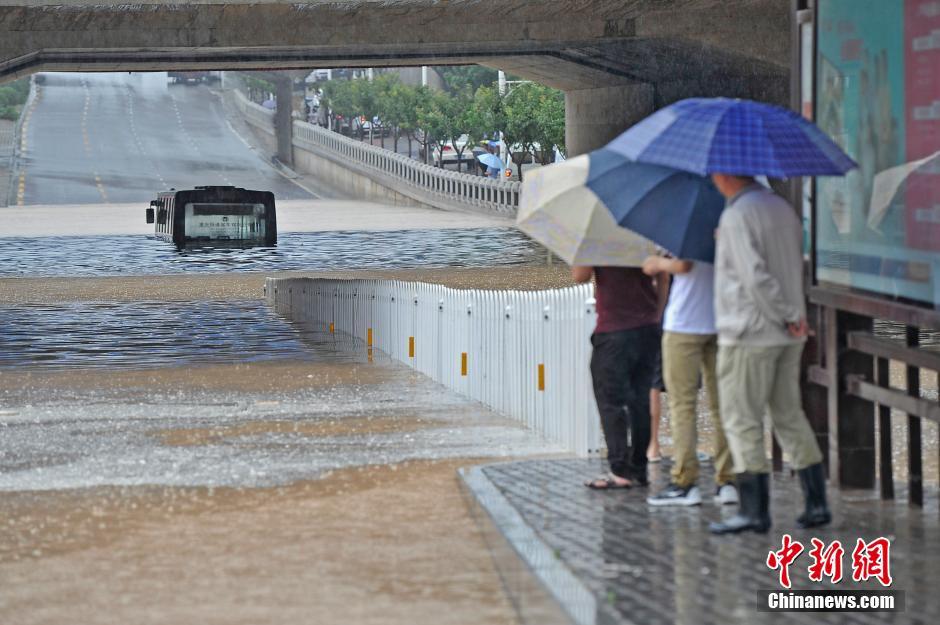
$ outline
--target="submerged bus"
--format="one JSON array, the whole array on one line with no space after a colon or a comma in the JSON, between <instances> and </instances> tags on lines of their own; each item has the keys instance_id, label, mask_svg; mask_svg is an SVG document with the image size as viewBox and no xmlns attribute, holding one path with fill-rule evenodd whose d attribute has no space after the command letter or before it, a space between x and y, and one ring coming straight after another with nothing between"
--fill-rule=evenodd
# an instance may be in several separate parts
<instances>
[{"instance_id":1,"label":"submerged bus","mask_svg":"<svg viewBox=\"0 0 940 625\"><path fill-rule=\"evenodd\" d=\"M172 190L159 193L157 199L152 201L146 212L147 223L155 223L155 235L159 238L172 241L179 247L202 243L212 243L274 246L277 240L275 203L273 193L266 191L248 190L231 186L199 186L191 190Z\"/></svg>"}]
</instances>

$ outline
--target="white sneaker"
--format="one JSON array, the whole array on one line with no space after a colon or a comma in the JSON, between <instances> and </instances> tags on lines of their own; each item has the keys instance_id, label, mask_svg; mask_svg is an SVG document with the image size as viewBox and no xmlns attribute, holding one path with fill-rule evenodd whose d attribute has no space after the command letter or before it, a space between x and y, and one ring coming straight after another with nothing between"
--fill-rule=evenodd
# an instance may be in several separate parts
<instances>
[{"instance_id":1,"label":"white sneaker","mask_svg":"<svg viewBox=\"0 0 940 625\"><path fill-rule=\"evenodd\" d=\"M739 498L737 490L733 484L728 483L722 485L717 488L714 498L715 503L722 505L739 504Z\"/></svg>"},{"instance_id":2,"label":"white sneaker","mask_svg":"<svg viewBox=\"0 0 940 625\"><path fill-rule=\"evenodd\" d=\"M648 504L654 506L694 506L701 504L701 495L699 489L694 485L684 488L673 483L658 493L647 498Z\"/></svg>"}]
</instances>

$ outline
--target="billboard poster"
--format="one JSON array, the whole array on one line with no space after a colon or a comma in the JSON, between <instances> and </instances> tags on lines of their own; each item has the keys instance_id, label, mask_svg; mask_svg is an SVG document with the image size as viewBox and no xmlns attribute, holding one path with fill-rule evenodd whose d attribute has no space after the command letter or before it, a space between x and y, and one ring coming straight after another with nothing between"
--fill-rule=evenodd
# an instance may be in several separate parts
<instances>
[{"instance_id":1,"label":"billboard poster","mask_svg":"<svg viewBox=\"0 0 940 625\"><path fill-rule=\"evenodd\" d=\"M819 0L817 20L815 121L860 165L845 177L817 179L816 274L819 281L936 307L940 298L940 91L940 0Z\"/></svg>"}]
</instances>

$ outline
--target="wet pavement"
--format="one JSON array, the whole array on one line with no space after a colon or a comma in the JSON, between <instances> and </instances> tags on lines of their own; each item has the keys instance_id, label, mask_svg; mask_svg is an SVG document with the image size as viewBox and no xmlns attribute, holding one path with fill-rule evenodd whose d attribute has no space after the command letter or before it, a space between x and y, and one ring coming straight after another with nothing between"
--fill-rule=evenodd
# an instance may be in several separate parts
<instances>
[{"instance_id":1,"label":"wet pavement","mask_svg":"<svg viewBox=\"0 0 940 625\"><path fill-rule=\"evenodd\" d=\"M409 230L374 232L361 231L280 233L277 246L245 248L201 246L179 250L171 243L143 235L129 236L6 237L0 240L0 276L90 276L302 270L357 269L361 270L418 267L480 267L544 262L544 250L514 228L457 229Z\"/></svg>"},{"instance_id":2,"label":"wet pavement","mask_svg":"<svg viewBox=\"0 0 940 625\"><path fill-rule=\"evenodd\" d=\"M582 482L607 469L600 460L537 460L490 465L465 473L470 487L514 548L560 599L572 621L581 624L641 623L645 624L824 623L933 623L940 614L940 597L935 593L940 539L936 497L923 509L909 508L904 501L882 503L873 492L829 492L835 520L830 527L799 531L793 522L803 502L796 479L786 474L774 475L772 510L774 525L768 535L711 536L706 524L734 511L733 505L721 510L704 491L704 505L691 508L651 508L645 501L650 488L597 492L584 488ZM794 589L852 590L882 588L877 581L852 582L852 552L859 537L868 541L884 535L891 541L890 571L894 581L890 589L904 592L905 612L893 613L770 613L757 611L758 589L779 589L778 574L764 563L769 551L780 549L783 532L806 544L806 552L789 568ZM836 585L808 581L810 539L816 537L828 544L839 538L846 549L843 581ZM650 475L655 489L667 483L668 465L656 465ZM712 474L708 470L699 483L708 484ZM516 596L513 602L524 605L527 598ZM509 579L509 588L524 586Z\"/></svg>"},{"instance_id":3,"label":"wet pavement","mask_svg":"<svg viewBox=\"0 0 940 625\"><path fill-rule=\"evenodd\" d=\"M70 204L148 201L160 190L188 188L198 185L229 185L273 191L279 199L310 198L312 194L280 175L267 159L247 145L225 120L220 99L205 86L167 84L166 72L147 73L46 73L38 89L25 142L28 149L18 159L17 174L25 174L24 204Z\"/></svg>"},{"instance_id":4,"label":"wet pavement","mask_svg":"<svg viewBox=\"0 0 940 625\"><path fill-rule=\"evenodd\" d=\"M559 449L472 401L460 397L349 337L290 323L262 309L262 301L236 301L65 303L4 309L3 327L16 327L16 345L3 348L0 381L0 622L12 625L83 623L291 623L324 622L454 624L481 622L510 625L517 620L461 496L454 470L487 459L559 453Z\"/></svg>"}]
</instances>

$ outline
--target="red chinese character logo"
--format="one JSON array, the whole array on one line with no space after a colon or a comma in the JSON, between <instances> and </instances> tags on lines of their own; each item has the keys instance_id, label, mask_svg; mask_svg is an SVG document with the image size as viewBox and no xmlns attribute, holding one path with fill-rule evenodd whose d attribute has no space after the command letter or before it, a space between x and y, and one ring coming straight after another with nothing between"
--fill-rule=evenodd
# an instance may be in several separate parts
<instances>
[{"instance_id":1,"label":"red chinese character logo","mask_svg":"<svg viewBox=\"0 0 940 625\"><path fill-rule=\"evenodd\" d=\"M804 546L798 541L793 541L789 534L783 534L782 547L779 551L770 551L767 557L766 563L768 567L775 570L779 568L779 584L787 589L791 587L789 572L788 568L804 550Z\"/></svg>"},{"instance_id":2,"label":"red chinese character logo","mask_svg":"<svg viewBox=\"0 0 940 625\"><path fill-rule=\"evenodd\" d=\"M873 577L886 587L891 585L892 581L889 568L890 552L890 543L886 538L880 537L867 543L860 537L852 554L853 581L865 581Z\"/></svg>"},{"instance_id":3,"label":"red chinese character logo","mask_svg":"<svg viewBox=\"0 0 940 625\"><path fill-rule=\"evenodd\" d=\"M810 581L821 582L824 576L829 578L833 584L840 582L843 576L842 561L845 552L839 540L835 540L827 548L824 542L816 538L811 538L813 548L808 552L813 562L808 568Z\"/></svg>"}]
</instances>

